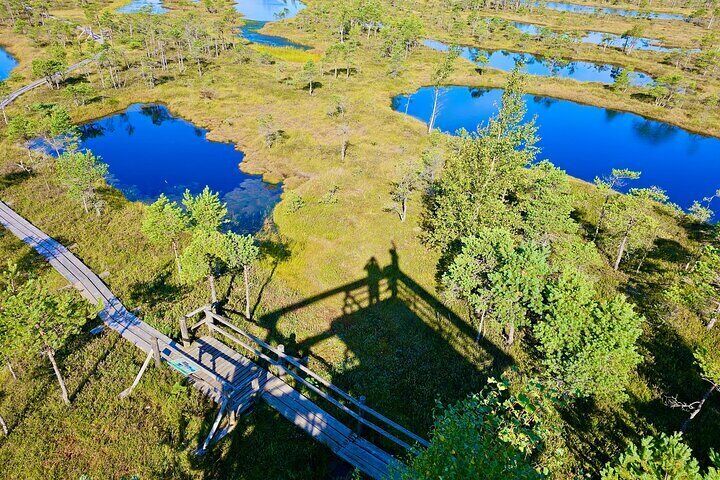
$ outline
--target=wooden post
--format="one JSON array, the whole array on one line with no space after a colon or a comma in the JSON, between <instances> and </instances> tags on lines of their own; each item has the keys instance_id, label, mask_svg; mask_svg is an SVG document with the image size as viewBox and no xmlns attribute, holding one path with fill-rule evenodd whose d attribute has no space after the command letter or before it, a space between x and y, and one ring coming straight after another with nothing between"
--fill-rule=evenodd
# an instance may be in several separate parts
<instances>
[{"instance_id":1,"label":"wooden post","mask_svg":"<svg viewBox=\"0 0 720 480\"><path fill-rule=\"evenodd\" d=\"M363 425L359 420L357 423L356 429L356 433L357 435L361 435ZM366 397L361 395L358 399L358 400L361 406L364 406L366 401ZM358 413L361 419L364 417L364 411L362 408L358 408Z\"/></svg>"},{"instance_id":2,"label":"wooden post","mask_svg":"<svg viewBox=\"0 0 720 480\"><path fill-rule=\"evenodd\" d=\"M139 382L150 362L150 361L154 356L154 351L150 351L147 356L139 372L136 377L131 386L122 392L121 392L119 396L121 399L125 398L130 395Z\"/></svg>"},{"instance_id":3,"label":"wooden post","mask_svg":"<svg viewBox=\"0 0 720 480\"><path fill-rule=\"evenodd\" d=\"M219 409L218 413L209 433L202 446L197 452L197 455L204 455L208 448L211 444L219 426L229 402L227 399L223 399Z\"/></svg>"},{"instance_id":4,"label":"wooden post","mask_svg":"<svg viewBox=\"0 0 720 480\"><path fill-rule=\"evenodd\" d=\"M158 368L162 367L161 366L161 355L159 347L158 340L156 337L152 337L151 342L152 351L155 361L155 366Z\"/></svg>"},{"instance_id":5,"label":"wooden post","mask_svg":"<svg viewBox=\"0 0 720 480\"><path fill-rule=\"evenodd\" d=\"M211 312L207 311L205 313L205 321L208 331L208 335L209 337L213 337L214 317L209 313Z\"/></svg>"},{"instance_id":6,"label":"wooden post","mask_svg":"<svg viewBox=\"0 0 720 480\"><path fill-rule=\"evenodd\" d=\"M184 316L180 318L180 324L181 336L184 348L188 348L190 345L190 337L187 325L187 320L185 316Z\"/></svg>"},{"instance_id":7,"label":"wooden post","mask_svg":"<svg viewBox=\"0 0 720 480\"><path fill-rule=\"evenodd\" d=\"M284 370L281 368L284 364L284 359L280 355L277 360L276 375L280 376L283 374ZM285 348L283 344L279 344L276 348L281 354L285 354Z\"/></svg>"}]
</instances>

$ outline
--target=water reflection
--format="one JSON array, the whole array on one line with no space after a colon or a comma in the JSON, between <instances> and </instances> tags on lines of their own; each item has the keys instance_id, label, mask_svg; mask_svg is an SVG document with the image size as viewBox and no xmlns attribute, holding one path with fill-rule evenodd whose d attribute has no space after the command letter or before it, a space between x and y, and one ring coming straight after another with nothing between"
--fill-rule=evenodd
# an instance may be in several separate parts
<instances>
[{"instance_id":1,"label":"water reflection","mask_svg":"<svg viewBox=\"0 0 720 480\"><path fill-rule=\"evenodd\" d=\"M246 19L264 22L286 19L293 17L306 7L302 2L295 0L234 0L236 10L243 14Z\"/></svg>"},{"instance_id":2,"label":"water reflection","mask_svg":"<svg viewBox=\"0 0 720 480\"><path fill-rule=\"evenodd\" d=\"M573 176L590 181L614 168L627 168L642 171L642 178L632 186L647 186L656 185L666 190L672 200L687 209L692 202L715 191L720 181L720 139L698 135L665 123L647 119L634 114L614 111L564 100L527 95L528 119L537 114L542 155ZM496 88L478 95L478 89L458 86L444 88L436 126L444 132L454 133L463 128L472 131L492 116L501 102L501 90ZM425 122L430 118L433 100L433 88L426 87L409 96L399 96L393 99L393 108Z\"/></svg>"},{"instance_id":3,"label":"water reflection","mask_svg":"<svg viewBox=\"0 0 720 480\"><path fill-rule=\"evenodd\" d=\"M0 47L0 81L4 80L9 77L12 70L16 67L18 63L16 59L10 55L7 51Z\"/></svg>"},{"instance_id":4,"label":"water reflection","mask_svg":"<svg viewBox=\"0 0 720 480\"><path fill-rule=\"evenodd\" d=\"M666 53L679 49L662 46L659 40L645 37L634 37L624 38L620 35L611 33L595 31L588 31L579 39L580 42L612 48L624 49L628 41L632 43L632 48L636 50L650 51ZM553 31L546 27L536 24L520 22L512 22L512 25L522 33L532 36L538 36L546 32L558 35L564 35Z\"/></svg>"},{"instance_id":5,"label":"water reflection","mask_svg":"<svg viewBox=\"0 0 720 480\"><path fill-rule=\"evenodd\" d=\"M265 219L279 199L282 190L280 186L263 182L260 176L244 174L238 167L245 156L231 144L210 141L205 138L207 132L182 119L172 116L165 106L157 105L133 105L125 111L82 126L81 148L91 150L102 158L109 166L111 184L123 192L128 199L148 203L154 201L162 193L175 200L180 200L186 188L195 194L200 192L206 185L220 194L223 201L227 203L232 221L231 229L243 232L254 232L260 229Z\"/></svg>"},{"instance_id":6,"label":"water reflection","mask_svg":"<svg viewBox=\"0 0 720 480\"><path fill-rule=\"evenodd\" d=\"M163 5L162 0L134 0L129 3L117 9L117 11L121 13L138 13L144 11L155 14L167 13L167 9Z\"/></svg>"},{"instance_id":7,"label":"water reflection","mask_svg":"<svg viewBox=\"0 0 720 480\"><path fill-rule=\"evenodd\" d=\"M472 47L461 47L461 56L478 64L505 71L512 71L519 63L527 73L538 76L567 78L585 82L599 82L609 84L613 83L622 70L620 66L584 61L573 61L561 59L550 59L528 53L513 52L504 50L492 51L483 50ZM631 76L631 84L635 86L645 86L650 84L654 81L649 75L639 72L634 72ZM423 45L438 51L448 51L449 46L441 42L433 40L424 40Z\"/></svg>"},{"instance_id":8,"label":"water reflection","mask_svg":"<svg viewBox=\"0 0 720 480\"><path fill-rule=\"evenodd\" d=\"M535 2L535 5L542 5L552 10L584 14L593 14L616 15L627 17L666 20L687 20L687 16L681 14L658 12L648 12L612 7L600 7L562 2L548 1L550 2Z\"/></svg>"},{"instance_id":9,"label":"water reflection","mask_svg":"<svg viewBox=\"0 0 720 480\"><path fill-rule=\"evenodd\" d=\"M246 20L240 31L242 37L251 42L256 44L265 45L276 47L289 47L304 50L309 50L311 47L294 42L284 37L264 34L259 31L269 22L250 20Z\"/></svg>"}]
</instances>

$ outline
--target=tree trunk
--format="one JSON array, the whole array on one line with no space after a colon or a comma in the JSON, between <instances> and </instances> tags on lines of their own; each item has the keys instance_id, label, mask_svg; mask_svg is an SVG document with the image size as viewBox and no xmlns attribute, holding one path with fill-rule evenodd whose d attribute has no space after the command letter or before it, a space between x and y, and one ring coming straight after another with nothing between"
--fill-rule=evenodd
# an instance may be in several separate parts
<instances>
[{"instance_id":1,"label":"tree trunk","mask_svg":"<svg viewBox=\"0 0 720 480\"><path fill-rule=\"evenodd\" d=\"M479 343L480 339L484 337L484 330L485 322L487 311L487 309L484 309L480 317L480 321L478 326L476 339L476 343Z\"/></svg>"},{"instance_id":2,"label":"tree trunk","mask_svg":"<svg viewBox=\"0 0 720 480\"><path fill-rule=\"evenodd\" d=\"M249 321L251 317L250 302L250 292L249 273L249 269L248 265L243 265L243 273L245 288L246 312L246 317Z\"/></svg>"},{"instance_id":3,"label":"tree trunk","mask_svg":"<svg viewBox=\"0 0 720 480\"><path fill-rule=\"evenodd\" d=\"M0 417L0 425L2 428L4 435L7 436L9 432L8 431L7 425L3 417L1 415Z\"/></svg>"},{"instance_id":4,"label":"tree trunk","mask_svg":"<svg viewBox=\"0 0 720 480\"><path fill-rule=\"evenodd\" d=\"M407 215L407 209L408 199L407 197L403 197L402 201L400 218L401 222L405 222Z\"/></svg>"},{"instance_id":5,"label":"tree trunk","mask_svg":"<svg viewBox=\"0 0 720 480\"><path fill-rule=\"evenodd\" d=\"M697 408L691 413L689 418L684 422L681 428L681 432L684 433L686 432L692 420L699 414L705 403L718 386L717 384L712 384L712 386L705 394L702 399L699 403Z\"/></svg>"},{"instance_id":6,"label":"tree trunk","mask_svg":"<svg viewBox=\"0 0 720 480\"><path fill-rule=\"evenodd\" d=\"M8 361L7 364L8 369L12 376L14 380L17 380L18 378L13 368L12 367L11 362Z\"/></svg>"},{"instance_id":7,"label":"tree trunk","mask_svg":"<svg viewBox=\"0 0 720 480\"><path fill-rule=\"evenodd\" d=\"M600 231L607 209L607 205L609 201L610 196L606 195L601 209L593 238L593 241L596 241Z\"/></svg>"},{"instance_id":8,"label":"tree trunk","mask_svg":"<svg viewBox=\"0 0 720 480\"><path fill-rule=\"evenodd\" d=\"M431 115L428 124L428 133L431 133L433 131L436 119L438 106L439 96L439 89L437 86L434 91L433 104Z\"/></svg>"},{"instance_id":9,"label":"tree trunk","mask_svg":"<svg viewBox=\"0 0 720 480\"><path fill-rule=\"evenodd\" d=\"M507 345L511 347L514 343L515 339L515 325L511 322L508 326L508 332Z\"/></svg>"},{"instance_id":10,"label":"tree trunk","mask_svg":"<svg viewBox=\"0 0 720 480\"><path fill-rule=\"evenodd\" d=\"M52 350L47 350L46 353L51 363L61 389L61 396L63 401L66 405L70 405L70 402L64 380L58 367Z\"/></svg>"},{"instance_id":11,"label":"tree trunk","mask_svg":"<svg viewBox=\"0 0 720 480\"><path fill-rule=\"evenodd\" d=\"M643 254L643 255L638 265L636 270L636 274L639 274L641 269L644 264L647 257L649 253L649 250L646 250Z\"/></svg>"},{"instance_id":12,"label":"tree trunk","mask_svg":"<svg viewBox=\"0 0 720 480\"><path fill-rule=\"evenodd\" d=\"M718 317L720 317L720 303L719 301L718 306L718 307L714 313L715 313L713 317L709 322L706 327L708 331L713 329L716 323L717 323Z\"/></svg>"},{"instance_id":13,"label":"tree trunk","mask_svg":"<svg viewBox=\"0 0 720 480\"><path fill-rule=\"evenodd\" d=\"M349 142L347 138L343 138L341 149L341 161L345 162Z\"/></svg>"},{"instance_id":14,"label":"tree trunk","mask_svg":"<svg viewBox=\"0 0 720 480\"><path fill-rule=\"evenodd\" d=\"M629 236L633 227L635 223L635 219L631 219L629 222L623 237L618 249L618 253L614 265L614 270L618 272L621 261L626 249Z\"/></svg>"},{"instance_id":15,"label":"tree trunk","mask_svg":"<svg viewBox=\"0 0 720 480\"><path fill-rule=\"evenodd\" d=\"M178 245L176 240L172 240L172 246L174 254L178 275L182 275L182 267L178 250Z\"/></svg>"},{"instance_id":16,"label":"tree trunk","mask_svg":"<svg viewBox=\"0 0 720 480\"><path fill-rule=\"evenodd\" d=\"M217 303L217 295L214 275L211 272L208 276L208 280L210 288L211 294L211 300L213 304Z\"/></svg>"}]
</instances>

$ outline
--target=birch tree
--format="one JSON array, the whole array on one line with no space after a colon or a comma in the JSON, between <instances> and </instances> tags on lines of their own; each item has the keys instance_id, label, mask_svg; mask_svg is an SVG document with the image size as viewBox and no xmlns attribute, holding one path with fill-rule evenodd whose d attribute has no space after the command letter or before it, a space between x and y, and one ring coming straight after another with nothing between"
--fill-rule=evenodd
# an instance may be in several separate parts
<instances>
[{"instance_id":1,"label":"birch tree","mask_svg":"<svg viewBox=\"0 0 720 480\"><path fill-rule=\"evenodd\" d=\"M431 133L434 129L440 106L441 97L444 85L455 70L456 61L460 53L460 48L452 45L443 58L442 62L438 65L432 75L431 80L433 88L433 101L431 114L428 123L428 133Z\"/></svg>"}]
</instances>

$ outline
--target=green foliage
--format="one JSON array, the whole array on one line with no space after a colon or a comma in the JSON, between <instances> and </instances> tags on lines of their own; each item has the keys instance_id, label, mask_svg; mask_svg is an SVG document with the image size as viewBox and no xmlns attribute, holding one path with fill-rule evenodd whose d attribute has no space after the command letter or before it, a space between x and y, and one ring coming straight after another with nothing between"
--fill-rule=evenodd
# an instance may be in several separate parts
<instances>
[{"instance_id":1,"label":"green foliage","mask_svg":"<svg viewBox=\"0 0 720 480\"><path fill-rule=\"evenodd\" d=\"M381 30L383 39L381 54L389 59L390 66L389 73L393 77L399 75L402 69L402 65L408 54L418 43L423 34L424 30L422 21L416 16L409 14L393 20L387 24L385 28Z\"/></svg>"},{"instance_id":2,"label":"green foliage","mask_svg":"<svg viewBox=\"0 0 720 480\"><path fill-rule=\"evenodd\" d=\"M286 198L284 202L286 205L287 210L291 213L295 213L302 209L305 205L305 201L302 196L295 192L293 191L288 193Z\"/></svg>"},{"instance_id":3,"label":"green foliage","mask_svg":"<svg viewBox=\"0 0 720 480\"><path fill-rule=\"evenodd\" d=\"M4 296L2 306L0 310L0 323L5 331L12 332L13 344L21 347L23 352L34 353L41 353L54 352L63 346L67 339L71 336L78 333L87 320L89 312L87 305L79 301L71 294L51 294L48 289L37 280L31 279L11 294Z\"/></svg>"},{"instance_id":4,"label":"green foliage","mask_svg":"<svg viewBox=\"0 0 720 480\"><path fill-rule=\"evenodd\" d=\"M420 176L415 168L407 167L398 181L392 182L391 186L390 197L393 203L391 209L397 213L402 223L407 219L408 202L411 196L418 188L420 184Z\"/></svg>"},{"instance_id":5,"label":"green foliage","mask_svg":"<svg viewBox=\"0 0 720 480\"><path fill-rule=\"evenodd\" d=\"M564 272L548 289L546 296L547 309L542 319L534 326L534 333L539 343L538 349L543 354L543 362L549 374L560 381L565 390L582 397L594 396L602 400L616 401L622 399L631 374L643 358L638 352L636 343L642 332L643 317L639 316L621 294L609 300L597 301L594 287L585 277L573 272Z\"/></svg>"},{"instance_id":6,"label":"green foliage","mask_svg":"<svg viewBox=\"0 0 720 480\"><path fill-rule=\"evenodd\" d=\"M517 393L510 393L507 381L497 382L491 378L488 385L482 392L450 406L439 406L432 435L430 447L415 457L401 475L403 480L433 480L441 478L446 480L487 479L545 479L549 468L538 460L550 444L555 443L560 435L559 418L554 397L541 383L531 380L522 385Z\"/></svg>"},{"instance_id":7,"label":"green foliage","mask_svg":"<svg viewBox=\"0 0 720 480\"><path fill-rule=\"evenodd\" d=\"M692 205L689 209L689 213L690 217L700 223L705 223L710 221L713 217L714 213L710 208L704 205L697 201L694 201Z\"/></svg>"},{"instance_id":8,"label":"green foliage","mask_svg":"<svg viewBox=\"0 0 720 480\"><path fill-rule=\"evenodd\" d=\"M625 92L629 89L631 85L631 81L633 72L623 67L615 78L611 88L616 91Z\"/></svg>"},{"instance_id":9,"label":"green foliage","mask_svg":"<svg viewBox=\"0 0 720 480\"><path fill-rule=\"evenodd\" d=\"M163 193L157 200L146 209L142 225L142 231L152 243L163 245L168 245L177 241L180 235L188 229L189 224L189 220L183 211L176 202L171 202Z\"/></svg>"},{"instance_id":10,"label":"green foliage","mask_svg":"<svg viewBox=\"0 0 720 480\"><path fill-rule=\"evenodd\" d=\"M191 225L194 229L206 232L211 232L219 230L227 221L227 215L228 213L226 205L220 201L219 194L213 193L207 185L200 194L193 196L188 189L184 194L182 202L186 209L190 217Z\"/></svg>"},{"instance_id":11,"label":"green foliage","mask_svg":"<svg viewBox=\"0 0 720 480\"><path fill-rule=\"evenodd\" d=\"M446 83L448 79L455 69L455 64L461 52L460 47L453 45L449 49L447 54L443 58L443 59L433 72L431 79L431 84L437 88Z\"/></svg>"},{"instance_id":12,"label":"green foliage","mask_svg":"<svg viewBox=\"0 0 720 480\"><path fill-rule=\"evenodd\" d=\"M314 88L320 77L320 71L314 61L308 60L298 74L297 81L301 88L308 88L310 96L314 93Z\"/></svg>"},{"instance_id":13,"label":"green foliage","mask_svg":"<svg viewBox=\"0 0 720 480\"><path fill-rule=\"evenodd\" d=\"M199 229L194 231L192 239L180 257L180 262L182 266L181 280L187 284L195 283L208 277L216 275L227 259L227 244L225 240L225 236L219 231L210 231Z\"/></svg>"},{"instance_id":14,"label":"green foliage","mask_svg":"<svg viewBox=\"0 0 720 480\"><path fill-rule=\"evenodd\" d=\"M720 359L718 356L717 352L713 352L710 347L702 346L696 350L695 355L696 361L701 370L703 378L705 379L714 385L720 386Z\"/></svg>"},{"instance_id":15,"label":"green foliage","mask_svg":"<svg viewBox=\"0 0 720 480\"><path fill-rule=\"evenodd\" d=\"M682 305L690 309L707 322L711 326L720 316L720 250L708 244L702 250L699 258L692 268L681 272L676 282L668 292L667 297L669 301Z\"/></svg>"},{"instance_id":16,"label":"green foliage","mask_svg":"<svg viewBox=\"0 0 720 480\"><path fill-rule=\"evenodd\" d=\"M461 252L455 256L443 277L443 283L455 296L465 301L480 320L480 334L486 318L507 326L508 343L513 344L516 328L529 325L531 313L539 314L542 310L542 294L546 277L550 270L548 263L548 251L534 243L528 241L517 246L510 231L498 228L480 230L477 236L463 238Z\"/></svg>"},{"instance_id":17,"label":"green foliage","mask_svg":"<svg viewBox=\"0 0 720 480\"><path fill-rule=\"evenodd\" d=\"M616 249L614 255L614 267L617 271L626 254L651 249L657 236L659 225L652 208L660 202L664 203L667 197L657 189L651 188L649 189L632 189L628 195L618 195L615 201L609 203L607 207L605 241Z\"/></svg>"},{"instance_id":18,"label":"green foliage","mask_svg":"<svg viewBox=\"0 0 720 480\"><path fill-rule=\"evenodd\" d=\"M529 168L529 186L518 193L518 209L522 214L522 229L525 237L542 243L552 245L563 237L578 232L578 225L571 217L574 208L572 195L567 174L547 161L543 161Z\"/></svg>"},{"instance_id":19,"label":"green foliage","mask_svg":"<svg viewBox=\"0 0 720 480\"><path fill-rule=\"evenodd\" d=\"M226 252L225 256L228 267L234 271L239 271L244 267L251 266L259 257L259 248L255 243L254 238L250 235L241 235L230 232L225 235L226 248Z\"/></svg>"},{"instance_id":20,"label":"green foliage","mask_svg":"<svg viewBox=\"0 0 720 480\"><path fill-rule=\"evenodd\" d=\"M100 214L100 206L96 196L96 189L103 184L104 179L108 172L108 166L90 151L66 151L57 158L55 164L56 175L59 182L64 187L71 198L82 203L87 214L91 206L95 207L97 214Z\"/></svg>"},{"instance_id":21,"label":"green foliage","mask_svg":"<svg viewBox=\"0 0 720 480\"><path fill-rule=\"evenodd\" d=\"M87 104L96 94L95 88L89 83L82 82L82 83L71 84L66 87L64 91L66 96L70 98L76 106L81 106Z\"/></svg>"},{"instance_id":22,"label":"green foliage","mask_svg":"<svg viewBox=\"0 0 720 480\"><path fill-rule=\"evenodd\" d=\"M64 71L66 67L66 64L64 60L59 58L40 58L32 61L32 73L37 77L42 77L47 79L49 83L54 82L53 77L56 73Z\"/></svg>"},{"instance_id":23,"label":"green foliage","mask_svg":"<svg viewBox=\"0 0 720 480\"><path fill-rule=\"evenodd\" d=\"M74 147L78 141L79 135L79 129L74 123L67 109L61 106L53 104L47 105L40 104L33 107L42 114L41 118L33 124L35 131L35 135L40 136L47 145L52 148L56 155L60 154L62 150Z\"/></svg>"},{"instance_id":24,"label":"green foliage","mask_svg":"<svg viewBox=\"0 0 720 480\"><path fill-rule=\"evenodd\" d=\"M680 433L669 436L662 434L657 437L645 437L638 446L632 445L622 454L618 460L604 469L601 475L602 480L653 480L662 479L685 480L718 480L718 470L712 466L705 475L701 474L699 464L693 456L690 448L683 442Z\"/></svg>"},{"instance_id":25,"label":"green foliage","mask_svg":"<svg viewBox=\"0 0 720 480\"><path fill-rule=\"evenodd\" d=\"M31 118L22 114L17 114L10 119L6 128L5 133L10 140L18 142L25 142L33 138L37 133L37 127L35 121Z\"/></svg>"},{"instance_id":26,"label":"green foliage","mask_svg":"<svg viewBox=\"0 0 720 480\"><path fill-rule=\"evenodd\" d=\"M424 226L426 233L425 238L430 244L444 249L458 238L473 235L483 227L519 225L518 212L513 208L512 199L516 197L527 174L525 167L533 162L537 154L535 121L523 122L526 109L522 96L522 77L517 70L512 74L504 92L501 110L474 134L464 133L452 141L452 150L446 161L441 177L434 183Z\"/></svg>"},{"instance_id":27,"label":"green foliage","mask_svg":"<svg viewBox=\"0 0 720 480\"><path fill-rule=\"evenodd\" d=\"M172 247L176 260L179 274L181 271L181 265L179 259L179 243L183 233L187 232L189 228L189 218L182 209L176 202L171 202L163 193L157 200L146 209L141 228L144 235L154 244Z\"/></svg>"}]
</instances>

